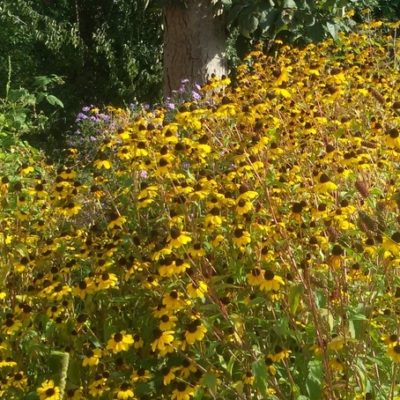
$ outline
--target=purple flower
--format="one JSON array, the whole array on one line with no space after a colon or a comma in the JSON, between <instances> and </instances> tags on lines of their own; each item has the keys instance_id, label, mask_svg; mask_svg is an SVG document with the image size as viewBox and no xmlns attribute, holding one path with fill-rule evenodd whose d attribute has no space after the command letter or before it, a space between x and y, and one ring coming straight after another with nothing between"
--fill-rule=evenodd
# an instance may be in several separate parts
<instances>
[{"instance_id":1,"label":"purple flower","mask_svg":"<svg viewBox=\"0 0 400 400\"><path fill-rule=\"evenodd\" d=\"M175 104L170 102L168 103L166 103L166 107L170 110L174 110L175 108Z\"/></svg>"},{"instance_id":2,"label":"purple flower","mask_svg":"<svg viewBox=\"0 0 400 400\"><path fill-rule=\"evenodd\" d=\"M89 118L84 114L82 113L78 113L77 117L76 118L75 122L80 122L87 119Z\"/></svg>"},{"instance_id":3,"label":"purple flower","mask_svg":"<svg viewBox=\"0 0 400 400\"><path fill-rule=\"evenodd\" d=\"M195 91L193 89L192 91L192 98L195 100L199 100L201 97L201 95Z\"/></svg>"},{"instance_id":4,"label":"purple flower","mask_svg":"<svg viewBox=\"0 0 400 400\"><path fill-rule=\"evenodd\" d=\"M88 112L90 109L90 107L88 106L84 106L82 109L83 112Z\"/></svg>"}]
</instances>

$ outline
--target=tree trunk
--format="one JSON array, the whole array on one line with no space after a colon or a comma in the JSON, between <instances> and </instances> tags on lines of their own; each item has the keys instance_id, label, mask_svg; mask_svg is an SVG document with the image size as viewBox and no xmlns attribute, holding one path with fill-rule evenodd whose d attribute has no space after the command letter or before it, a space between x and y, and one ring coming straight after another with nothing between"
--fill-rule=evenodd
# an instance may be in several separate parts
<instances>
[{"instance_id":1,"label":"tree trunk","mask_svg":"<svg viewBox=\"0 0 400 400\"><path fill-rule=\"evenodd\" d=\"M191 83L204 84L212 73L220 77L228 72L225 60L226 35L222 17L214 17L211 0L186 0L186 5L179 4L178 0L172 0L164 8L164 97L170 96L173 90L177 90L183 79L189 79Z\"/></svg>"}]
</instances>

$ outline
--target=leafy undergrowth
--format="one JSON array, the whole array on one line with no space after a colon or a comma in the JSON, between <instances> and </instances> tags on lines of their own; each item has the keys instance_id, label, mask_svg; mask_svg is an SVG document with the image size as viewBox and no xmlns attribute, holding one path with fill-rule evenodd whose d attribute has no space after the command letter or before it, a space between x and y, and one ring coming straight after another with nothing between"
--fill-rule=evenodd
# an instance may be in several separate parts
<instances>
[{"instance_id":1,"label":"leafy undergrowth","mask_svg":"<svg viewBox=\"0 0 400 400\"><path fill-rule=\"evenodd\" d=\"M133 114L128 110L110 109L112 120L86 154L70 148L70 163L58 169L26 155L27 161L16 170L16 161L3 164L1 184L1 362L1 397L9 399L260 399L394 399L398 394L400 351L398 316L400 309L400 190L400 106L399 41L395 39L396 27L374 23L357 33L300 50L281 45L277 59L254 50L239 69L237 84L213 80L202 89L202 97L173 110L160 109Z\"/></svg>"}]
</instances>

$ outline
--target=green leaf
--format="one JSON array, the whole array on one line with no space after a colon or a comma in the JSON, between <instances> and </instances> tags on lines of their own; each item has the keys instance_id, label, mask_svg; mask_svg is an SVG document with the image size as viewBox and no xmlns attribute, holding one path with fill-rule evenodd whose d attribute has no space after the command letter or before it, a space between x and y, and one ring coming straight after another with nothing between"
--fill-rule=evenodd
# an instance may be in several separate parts
<instances>
[{"instance_id":1,"label":"green leaf","mask_svg":"<svg viewBox=\"0 0 400 400\"><path fill-rule=\"evenodd\" d=\"M328 22L326 24L326 28L329 34L330 34L332 38L336 40L337 38L337 32L336 25L332 23Z\"/></svg>"},{"instance_id":2,"label":"green leaf","mask_svg":"<svg viewBox=\"0 0 400 400\"><path fill-rule=\"evenodd\" d=\"M265 392L267 388L267 369L264 361L262 360L260 361L254 362L252 365L252 372L255 378L255 382L254 384L260 393L265 393Z\"/></svg>"},{"instance_id":3,"label":"green leaf","mask_svg":"<svg viewBox=\"0 0 400 400\"><path fill-rule=\"evenodd\" d=\"M217 378L214 374L210 373L206 373L203 377L202 379L203 385L209 389L211 390L209 391L216 392Z\"/></svg>"},{"instance_id":4,"label":"green leaf","mask_svg":"<svg viewBox=\"0 0 400 400\"><path fill-rule=\"evenodd\" d=\"M240 33L244 36L248 38L250 38L250 34L252 33L258 28L259 22L258 18L254 15L250 14L252 15L247 15L247 16L240 20Z\"/></svg>"},{"instance_id":5,"label":"green leaf","mask_svg":"<svg viewBox=\"0 0 400 400\"><path fill-rule=\"evenodd\" d=\"M64 105L61 100L56 97L53 95L48 95L47 94L46 99L50 105L56 106L56 105L62 108L64 108Z\"/></svg>"},{"instance_id":6,"label":"green leaf","mask_svg":"<svg viewBox=\"0 0 400 400\"><path fill-rule=\"evenodd\" d=\"M301 297L303 295L304 291L304 286L301 284L293 286L290 289L289 295L288 297L290 310L292 314L295 314L300 303Z\"/></svg>"},{"instance_id":7,"label":"green leaf","mask_svg":"<svg viewBox=\"0 0 400 400\"><path fill-rule=\"evenodd\" d=\"M311 360L308 364L308 375L306 379L306 386L310 399L318 399L322 398L322 384L323 372L322 361L318 360Z\"/></svg>"},{"instance_id":8,"label":"green leaf","mask_svg":"<svg viewBox=\"0 0 400 400\"><path fill-rule=\"evenodd\" d=\"M297 9L297 5L295 1L293 0L284 0L283 8L288 8Z\"/></svg>"}]
</instances>

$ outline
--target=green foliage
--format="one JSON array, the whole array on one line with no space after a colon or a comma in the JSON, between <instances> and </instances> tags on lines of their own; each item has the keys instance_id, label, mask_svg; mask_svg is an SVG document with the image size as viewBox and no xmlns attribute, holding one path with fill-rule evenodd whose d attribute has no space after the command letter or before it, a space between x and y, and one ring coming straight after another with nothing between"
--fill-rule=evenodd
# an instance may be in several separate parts
<instances>
[{"instance_id":1,"label":"green foliage","mask_svg":"<svg viewBox=\"0 0 400 400\"><path fill-rule=\"evenodd\" d=\"M64 107L60 99L50 93L49 90L54 88L55 86L63 84L63 80L59 77L55 75L49 76L38 76L34 78L31 92L24 87L14 88L11 82L11 61L9 58L9 65L8 80L5 89L5 97L0 99L0 146L3 148L8 148L18 142L23 135L32 134L43 132L47 129L52 117L58 110L54 111L55 107L59 109ZM52 114L46 114L41 110L47 106L53 109Z\"/></svg>"},{"instance_id":2,"label":"green foliage","mask_svg":"<svg viewBox=\"0 0 400 400\"><path fill-rule=\"evenodd\" d=\"M225 13L228 26L231 30L237 28L240 33L236 44L236 48L240 54L248 52L255 41L272 41L276 39L282 40L286 43L291 43L301 45L313 42L318 42L329 37L336 39L339 31L349 32L354 26L356 21L361 22L368 18L376 18L395 19L400 17L400 6L386 0L321 0L317 1L311 0L274 0L264 1L258 0L250 2L243 0L220 0L215 2L216 9Z\"/></svg>"}]
</instances>

